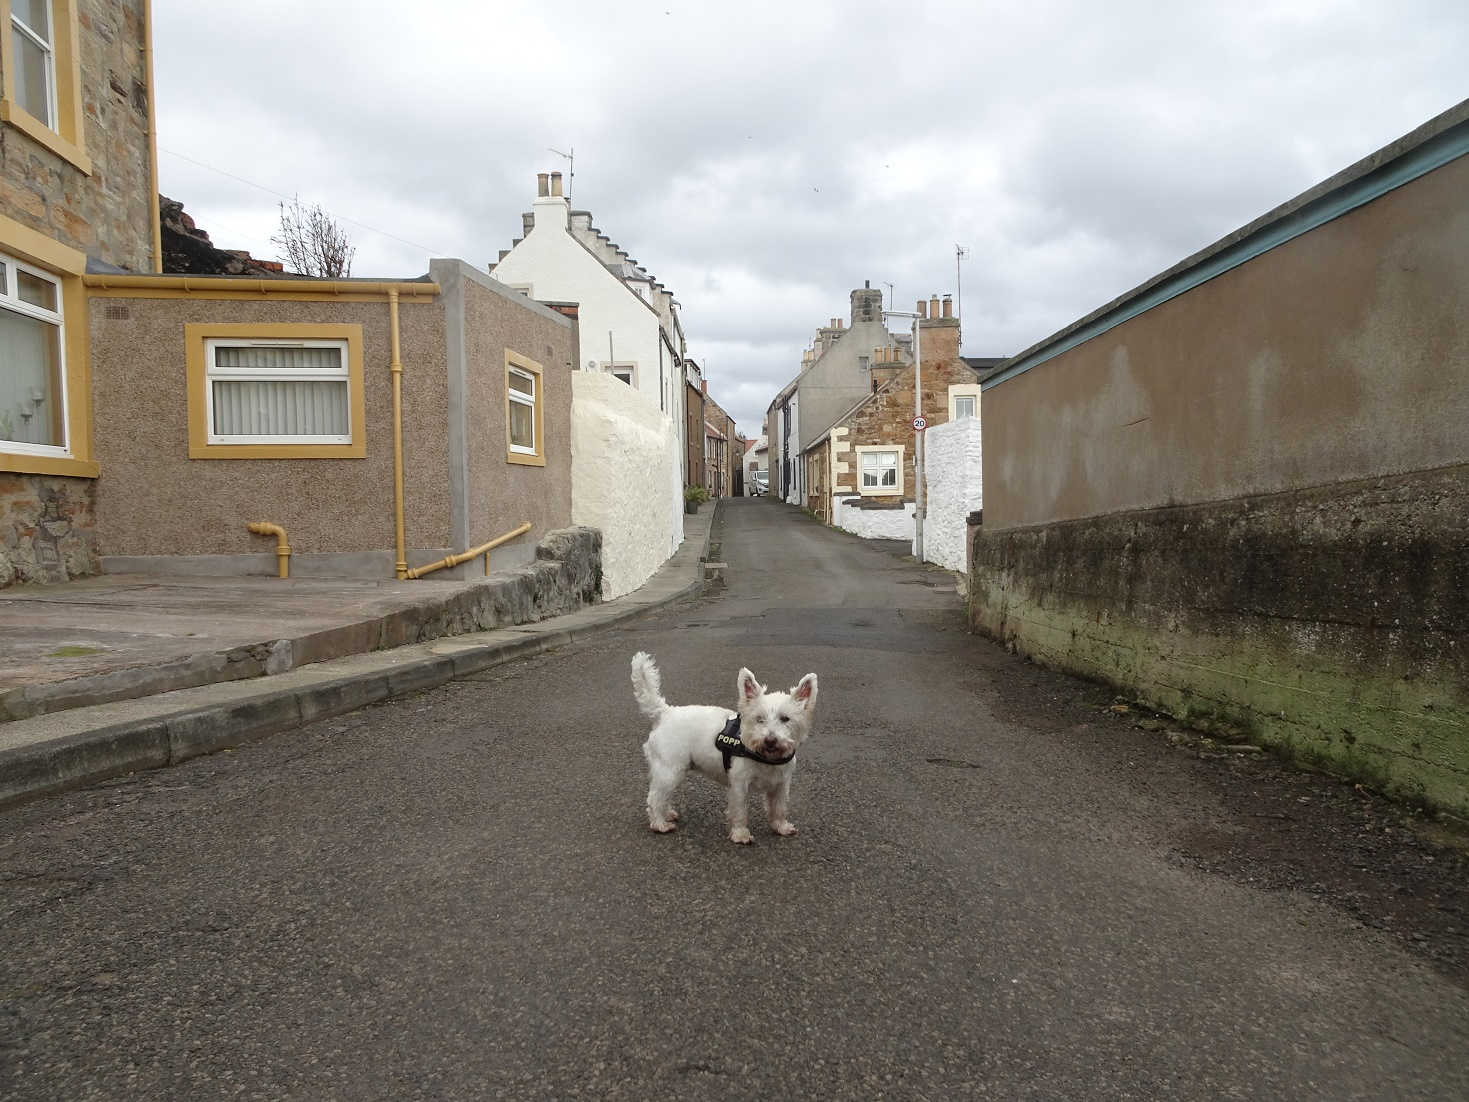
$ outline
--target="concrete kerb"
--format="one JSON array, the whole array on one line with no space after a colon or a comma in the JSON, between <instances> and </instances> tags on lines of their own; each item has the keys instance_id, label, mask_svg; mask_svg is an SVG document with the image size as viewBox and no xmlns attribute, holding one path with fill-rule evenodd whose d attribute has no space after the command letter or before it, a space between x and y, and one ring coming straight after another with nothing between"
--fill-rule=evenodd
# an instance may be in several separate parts
<instances>
[{"instance_id":1,"label":"concrete kerb","mask_svg":"<svg viewBox=\"0 0 1469 1102\"><path fill-rule=\"evenodd\" d=\"M621 599L536 623L351 656L262 677L178 689L153 697L69 710L11 722L0 728L0 808L143 770L165 767L402 695L431 688L525 656L544 653L702 591L701 567L718 514L717 507L703 533L695 531L646 585ZM146 713L110 722L117 710Z\"/></svg>"}]
</instances>

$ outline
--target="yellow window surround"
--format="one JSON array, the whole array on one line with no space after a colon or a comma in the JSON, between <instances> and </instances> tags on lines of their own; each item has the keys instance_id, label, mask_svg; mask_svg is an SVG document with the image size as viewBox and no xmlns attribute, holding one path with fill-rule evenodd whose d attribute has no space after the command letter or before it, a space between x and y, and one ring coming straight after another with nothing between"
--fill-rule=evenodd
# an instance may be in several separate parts
<instances>
[{"instance_id":1,"label":"yellow window surround","mask_svg":"<svg viewBox=\"0 0 1469 1102\"><path fill-rule=\"evenodd\" d=\"M545 467L543 368L538 362L506 349L505 354L505 414L507 463ZM512 368L534 377L533 432L534 454L514 450L511 443L511 416L510 379Z\"/></svg>"},{"instance_id":2,"label":"yellow window surround","mask_svg":"<svg viewBox=\"0 0 1469 1102\"><path fill-rule=\"evenodd\" d=\"M362 326L354 324L193 323L185 325L189 442L190 459L302 459L365 458L365 412ZM339 340L347 343L348 357L349 416L352 442L327 444L297 443L229 444L209 443L206 342L213 339L289 341L302 340Z\"/></svg>"},{"instance_id":3,"label":"yellow window surround","mask_svg":"<svg viewBox=\"0 0 1469 1102\"><path fill-rule=\"evenodd\" d=\"M77 6L77 0L50 0L52 15L52 52L56 101L54 105L56 124L54 128L24 109L17 101L14 84L14 29L12 24L10 0L0 0L0 120L71 163L85 174L92 174L92 165L85 148Z\"/></svg>"},{"instance_id":4,"label":"yellow window surround","mask_svg":"<svg viewBox=\"0 0 1469 1102\"><path fill-rule=\"evenodd\" d=\"M64 380L66 391L66 426L68 455L35 455L6 451L0 442L0 471L8 472L95 478L99 468L93 457L90 406L91 391L86 289L81 277L86 261L84 255L0 214L0 251L53 273L60 278L63 334ZM8 27L8 9L5 18Z\"/></svg>"}]
</instances>

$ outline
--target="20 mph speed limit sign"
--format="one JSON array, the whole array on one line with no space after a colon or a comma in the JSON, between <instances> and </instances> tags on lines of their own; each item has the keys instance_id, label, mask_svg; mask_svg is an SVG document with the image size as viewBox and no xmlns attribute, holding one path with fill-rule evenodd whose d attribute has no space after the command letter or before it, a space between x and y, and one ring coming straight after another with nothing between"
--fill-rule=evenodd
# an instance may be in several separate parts
<instances>
[{"instance_id":1,"label":"20 mph speed limit sign","mask_svg":"<svg viewBox=\"0 0 1469 1102\"><path fill-rule=\"evenodd\" d=\"M916 416L913 420L912 424L914 429L917 431L923 431L926 427L927 423L925 418L922 416Z\"/></svg>"}]
</instances>

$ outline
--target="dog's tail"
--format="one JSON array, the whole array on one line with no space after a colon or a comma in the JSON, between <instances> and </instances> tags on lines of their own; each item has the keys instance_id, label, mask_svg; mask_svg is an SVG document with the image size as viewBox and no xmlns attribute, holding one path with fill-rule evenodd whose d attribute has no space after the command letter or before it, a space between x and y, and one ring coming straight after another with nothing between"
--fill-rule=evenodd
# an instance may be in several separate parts
<instances>
[{"instance_id":1,"label":"dog's tail","mask_svg":"<svg viewBox=\"0 0 1469 1102\"><path fill-rule=\"evenodd\" d=\"M650 720L657 721L669 707L666 701L661 694L661 678L658 669L651 656L644 652L639 652L631 659L631 676L634 694L641 712Z\"/></svg>"}]
</instances>

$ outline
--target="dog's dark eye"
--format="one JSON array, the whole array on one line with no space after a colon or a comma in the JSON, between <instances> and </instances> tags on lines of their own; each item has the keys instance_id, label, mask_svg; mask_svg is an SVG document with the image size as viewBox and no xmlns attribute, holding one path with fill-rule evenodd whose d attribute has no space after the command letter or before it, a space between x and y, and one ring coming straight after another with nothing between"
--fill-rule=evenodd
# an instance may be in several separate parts
<instances>
[{"instance_id":1,"label":"dog's dark eye","mask_svg":"<svg viewBox=\"0 0 1469 1102\"><path fill-rule=\"evenodd\" d=\"M782 723L789 723L789 716L782 714L779 718Z\"/></svg>"}]
</instances>

